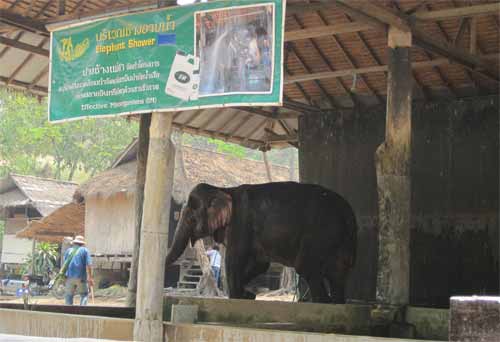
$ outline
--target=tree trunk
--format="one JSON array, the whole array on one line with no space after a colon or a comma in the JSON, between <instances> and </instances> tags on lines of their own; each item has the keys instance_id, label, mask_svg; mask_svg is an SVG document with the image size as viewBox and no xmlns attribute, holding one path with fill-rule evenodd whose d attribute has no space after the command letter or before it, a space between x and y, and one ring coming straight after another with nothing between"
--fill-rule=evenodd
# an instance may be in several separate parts
<instances>
[{"instance_id":1,"label":"tree trunk","mask_svg":"<svg viewBox=\"0 0 500 342\"><path fill-rule=\"evenodd\" d=\"M77 160L72 164L68 178L68 181L72 181L75 172L78 164L78 160Z\"/></svg>"},{"instance_id":2,"label":"tree trunk","mask_svg":"<svg viewBox=\"0 0 500 342\"><path fill-rule=\"evenodd\" d=\"M127 306L131 307L135 307L136 302L137 284L138 264L139 259L140 243L141 227L143 208L144 192L146 173L146 169L149 140L149 131L151 120L151 114L145 114L141 116L140 122L137 158L136 183L135 206L135 216L134 239L133 253L131 266L128 285L127 300Z\"/></svg>"}]
</instances>

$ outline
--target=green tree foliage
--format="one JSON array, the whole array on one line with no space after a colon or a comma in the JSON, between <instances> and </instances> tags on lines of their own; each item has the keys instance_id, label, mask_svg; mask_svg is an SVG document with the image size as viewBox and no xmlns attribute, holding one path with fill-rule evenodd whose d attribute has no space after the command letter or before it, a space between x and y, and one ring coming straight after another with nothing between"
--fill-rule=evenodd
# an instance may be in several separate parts
<instances>
[{"instance_id":1,"label":"green tree foliage","mask_svg":"<svg viewBox=\"0 0 500 342\"><path fill-rule=\"evenodd\" d=\"M39 102L37 98L20 93L0 89L0 177L10 172L73 180L77 173L87 177L106 168L119 152L137 135L138 125L134 122L128 122L122 118L112 119L93 119L55 124L50 124L47 119L47 105L45 100Z\"/></svg>"},{"instance_id":2,"label":"green tree foliage","mask_svg":"<svg viewBox=\"0 0 500 342\"><path fill-rule=\"evenodd\" d=\"M39 242L36 247L34 255L29 255L24 264L23 265L23 273L29 273L32 269L34 274L48 276L54 269L56 265L59 256L57 243L55 244L44 242Z\"/></svg>"},{"instance_id":3,"label":"green tree foliage","mask_svg":"<svg viewBox=\"0 0 500 342\"><path fill-rule=\"evenodd\" d=\"M216 139L208 138L201 136L196 136L188 134L183 134L183 144L193 147L227 154L237 157L263 161L261 151L249 149L242 146ZM267 153L270 163L289 167L291 158L297 158L297 149L293 147L283 149L273 149Z\"/></svg>"}]
</instances>

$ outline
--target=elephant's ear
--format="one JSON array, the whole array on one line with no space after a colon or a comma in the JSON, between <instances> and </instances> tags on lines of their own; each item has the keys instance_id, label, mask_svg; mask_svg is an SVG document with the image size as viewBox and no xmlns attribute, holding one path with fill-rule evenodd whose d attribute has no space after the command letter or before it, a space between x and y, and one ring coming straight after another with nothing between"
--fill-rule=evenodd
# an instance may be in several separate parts
<instances>
[{"instance_id":1,"label":"elephant's ear","mask_svg":"<svg viewBox=\"0 0 500 342\"><path fill-rule=\"evenodd\" d=\"M217 229L222 228L228 225L231 219L232 211L232 199L230 195L222 191L217 191L215 196L213 197L207 210L208 222L208 226L210 234L213 234Z\"/></svg>"}]
</instances>

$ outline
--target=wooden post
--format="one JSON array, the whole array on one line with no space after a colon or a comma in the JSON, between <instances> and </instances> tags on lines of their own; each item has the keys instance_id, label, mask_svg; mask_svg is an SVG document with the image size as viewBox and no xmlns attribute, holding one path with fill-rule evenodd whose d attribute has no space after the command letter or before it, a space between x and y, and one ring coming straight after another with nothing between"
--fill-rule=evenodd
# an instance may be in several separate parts
<instances>
[{"instance_id":1,"label":"wooden post","mask_svg":"<svg viewBox=\"0 0 500 342\"><path fill-rule=\"evenodd\" d=\"M134 242L133 253L130 272L128 285L127 302L127 306L133 307L136 305L137 283L139 260L141 229L143 209L145 180L146 178L146 169L149 140L149 132L151 121L151 114L142 114L140 120L137 157L135 203L135 217Z\"/></svg>"},{"instance_id":2,"label":"wooden post","mask_svg":"<svg viewBox=\"0 0 500 342\"><path fill-rule=\"evenodd\" d=\"M165 267L165 259L167 251L171 196L175 163L175 151L170 138L172 130L173 113L153 113L151 122L149 150L147 164L140 248L136 312L134 331L134 341L149 341L154 342L163 341L163 291Z\"/></svg>"},{"instance_id":3,"label":"wooden post","mask_svg":"<svg viewBox=\"0 0 500 342\"><path fill-rule=\"evenodd\" d=\"M379 248L377 290L377 300L382 303L397 305L404 305L409 303L410 234L410 218L411 180L410 176L411 146L411 123L412 85L411 63L410 58L411 33L403 32L390 26L388 37L388 53L389 61L388 66L386 127L385 142L376 150L376 163L379 209Z\"/></svg>"}]
</instances>

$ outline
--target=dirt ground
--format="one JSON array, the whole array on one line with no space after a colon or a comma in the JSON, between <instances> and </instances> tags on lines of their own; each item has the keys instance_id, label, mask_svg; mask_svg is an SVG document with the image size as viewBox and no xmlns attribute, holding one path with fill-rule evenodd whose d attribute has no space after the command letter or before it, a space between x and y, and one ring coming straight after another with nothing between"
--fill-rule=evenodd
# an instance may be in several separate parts
<instances>
[{"instance_id":1,"label":"dirt ground","mask_svg":"<svg viewBox=\"0 0 500 342\"><path fill-rule=\"evenodd\" d=\"M88 305L105 306L126 306L126 296L106 296L96 295L93 302L89 296L89 301ZM44 304L57 305L57 304L64 305L64 299L60 300L54 297L50 296L36 296L31 299L31 304ZM274 301L292 301L294 296L287 294L282 294L274 295L271 291L271 293L260 295L257 296L257 300ZM5 303L23 303L22 298L18 298L14 296L0 296L0 302ZM78 295L74 299L75 304L78 304L80 299Z\"/></svg>"}]
</instances>

